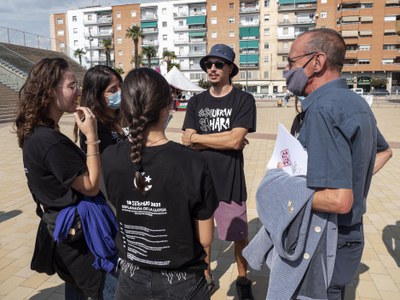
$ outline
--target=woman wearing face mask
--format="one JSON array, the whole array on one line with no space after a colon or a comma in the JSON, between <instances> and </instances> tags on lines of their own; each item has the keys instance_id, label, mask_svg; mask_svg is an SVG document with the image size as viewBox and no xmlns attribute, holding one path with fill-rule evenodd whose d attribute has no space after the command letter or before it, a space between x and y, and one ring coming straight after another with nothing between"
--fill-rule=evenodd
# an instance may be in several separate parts
<instances>
[{"instance_id":1,"label":"woman wearing face mask","mask_svg":"<svg viewBox=\"0 0 400 300\"><path fill-rule=\"evenodd\" d=\"M121 92L122 78L118 72L108 66L98 65L89 69L84 76L82 89L81 104L83 106L89 107L97 119L98 136L101 141L100 146L100 154L107 146L118 143L126 140L126 134L120 124L119 115L119 110L121 98ZM79 136L81 150L86 150L86 138L81 132Z\"/></svg>"}]
</instances>

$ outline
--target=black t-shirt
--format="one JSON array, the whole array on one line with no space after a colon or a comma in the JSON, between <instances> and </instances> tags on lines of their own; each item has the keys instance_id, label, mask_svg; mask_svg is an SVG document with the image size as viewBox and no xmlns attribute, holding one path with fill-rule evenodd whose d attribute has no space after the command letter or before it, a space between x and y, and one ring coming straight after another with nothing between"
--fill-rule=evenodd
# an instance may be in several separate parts
<instances>
[{"instance_id":1,"label":"black t-shirt","mask_svg":"<svg viewBox=\"0 0 400 300\"><path fill-rule=\"evenodd\" d=\"M146 194L142 195L134 190L134 172L137 167L130 160L130 144L128 141L108 147L102 155L103 174L108 197L117 210L117 218L120 227L117 242L120 256L142 267L168 269L205 269L204 261L205 253L196 237L194 219L201 220L209 219L213 214L217 206L217 200L214 188L205 159L198 152L173 142L169 142L163 145L144 148L142 155L142 163L144 175L147 183Z\"/></svg>"},{"instance_id":2,"label":"black t-shirt","mask_svg":"<svg viewBox=\"0 0 400 300\"><path fill-rule=\"evenodd\" d=\"M104 149L111 145L123 142L123 141L127 140L127 136L121 136L116 132L109 129L105 124L101 122L97 122L97 126L98 138L101 142L99 145L99 150L101 154L104 150ZM85 142L87 137L80 132L79 133L79 141L80 147L86 154L87 148L87 146ZM127 134L127 130L123 129L126 134Z\"/></svg>"},{"instance_id":3,"label":"black t-shirt","mask_svg":"<svg viewBox=\"0 0 400 300\"><path fill-rule=\"evenodd\" d=\"M67 137L58 131L54 129L43 126L37 126L29 137L24 141L23 150L23 162L28 183L33 193L39 202L43 204L46 208L57 211L63 208L75 203L81 199L81 194L71 188L72 183L77 176L83 174L87 171L85 156L83 152Z\"/></svg>"},{"instance_id":4,"label":"black t-shirt","mask_svg":"<svg viewBox=\"0 0 400 300\"><path fill-rule=\"evenodd\" d=\"M234 128L246 128L250 132L255 132L256 128L256 109L254 97L250 94L237 89L233 88L231 92L223 97L217 98L212 96L208 90L193 97L189 101L183 126L183 129L193 129L200 134L209 134L222 132L231 130ZM201 151L206 158L213 178L219 200L228 202L233 201L239 203L247 200L246 182L245 184L243 150L217 150L209 148Z\"/></svg>"}]
</instances>

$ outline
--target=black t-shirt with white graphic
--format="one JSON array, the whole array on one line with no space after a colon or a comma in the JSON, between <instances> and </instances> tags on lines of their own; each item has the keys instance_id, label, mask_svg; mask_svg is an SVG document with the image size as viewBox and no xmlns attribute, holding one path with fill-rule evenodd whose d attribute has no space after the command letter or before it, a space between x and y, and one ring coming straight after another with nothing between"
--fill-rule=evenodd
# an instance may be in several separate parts
<instances>
[{"instance_id":1,"label":"black t-shirt with white graphic","mask_svg":"<svg viewBox=\"0 0 400 300\"><path fill-rule=\"evenodd\" d=\"M213 214L217 206L217 199L214 188L205 159L198 152L173 142L169 142L163 145L144 148L142 155L142 164L147 186L145 196L134 190L134 172L137 167L130 160L130 142L124 142L108 147L103 153L102 158L103 174L108 197L117 210L117 219L119 223L119 234L117 238L117 245L121 257L143 267L166 269L205 269L204 261L205 253L196 236L194 219L201 220L209 219Z\"/></svg>"},{"instance_id":2,"label":"black t-shirt with white graphic","mask_svg":"<svg viewBox=\"0 0 400 300\"><path fill-rule=\"evenodd\" d=\"M191 98L188 104L184 122L183 129L194 129L200 134L209 134L222 132L231 130L234 128L246 128L250 132L255 132L256 128L256 109L254 97L250 94L234 88L226 96L217 98L212 96L208 90ZM210 169L219 200L227 202L234 201L239 203L247 200L246 182L245 184L243 150L224 150L206 149L201 151L206 158Z\"/></svg>"},{"instance_id":3,"label":"black t-shirt with white graphic","mask_svg":"<svg viewBox=\"0 0 400 300\"><path fill-rule=\"evenodd\" d=\"M43 126L37 126L29 137L24 141L23 150L23 162L28 183L32 191L40 203L42 203L46 208L57 211L61 209L77 202L81 199L81 194L71 188L72 183L76 177L87 171L85 155L70 139L55 129Z\"/></svg>"}]
</instances>

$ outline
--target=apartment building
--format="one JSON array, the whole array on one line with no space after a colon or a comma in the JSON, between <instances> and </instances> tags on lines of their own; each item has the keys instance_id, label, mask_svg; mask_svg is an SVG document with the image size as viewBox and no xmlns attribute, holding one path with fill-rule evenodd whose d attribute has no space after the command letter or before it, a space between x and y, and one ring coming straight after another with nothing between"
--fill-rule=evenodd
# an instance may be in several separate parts
<instances>
[{"instance_id":1,"label":"apartment building","mask_svg":"<svg viewBox=\"0 0 400 300\"><path fill-rule=\"evenodd\" d=\"M342 76L347 79L348 86L355 88L362 88L366 92L371 91L371 77L387 78L387 90L400 90L400 5L398 0L320 0L318 4L317 15L317 27L323 27L332 28L340 32L344 39L347 47L346 58Z\"/></svg>"},{"instance_id":2,"label":"apartment building","mask_svg":"<svg viewBox=\"0 0 400 300\"><path fill-rule=\"evenodd\" d=\"M134 43L131 39L126 38L126 31L136 25L140 25L140 16L141 16L139 4L129 4L125 5L112 6L113 30L114 63L114 66L124 70L126 75L133 66L134 48Z\"/></svg>"},{"instance_id":3,"label":"apartment building","mask_svg":"<svg viewBox=\"0 0 400 300\"><path fill-rule=\"evenodd\" d=\"M122 68L126 74L133 66L134 45L131 39L125 38L126 30L135 25L142 27L143 35L139 42L139 54L143 46L154 46L158 55L151 59L151 67L160 66L161 72L166 74L166 65L161 54L166 50L174 51L177 57L174 63L179 63L181 71L194 82L207 77L200 67L199 62L215 43L223 43L232 47L236 53L236 62L240 71L233 81L240 83L251 93L269 94L286 92L286 82L282 75L286 66L291 44L298 35L308 30L320 27L326 27L338 30L345 39L347 47L346 61L343 74L351 87L360 87L369 92L372 77L383 77L388 79L387 90L400 85L399 65L400 42L399 38L400 26L400 5L398 0L169 0L105 7L90 7L67 11L65 14L55 14L50 17L50 30L58 42L53 45L55 50L84 48L86 52L84 63L88 67L92 64L105 63L105 52L101 41L106 38L112 38L114 48L111 54L111 65ZM147 58L142 56L142 65L148 65Z\"/></svg>"}]
</instances>

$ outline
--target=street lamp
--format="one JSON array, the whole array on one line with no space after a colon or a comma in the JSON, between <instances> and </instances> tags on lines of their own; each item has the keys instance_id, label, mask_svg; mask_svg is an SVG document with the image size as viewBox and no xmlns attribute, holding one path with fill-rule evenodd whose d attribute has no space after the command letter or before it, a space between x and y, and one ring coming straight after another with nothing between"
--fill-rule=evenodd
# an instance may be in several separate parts
<instances>
[{"instance_id":1,"label":"street lamp","mask_svg":"<svg viewBox=\"0 0 400 300\"><path fill-rule=\"evenodd\" d=\"M91 33L91 28L89 28L89 45L90 61L90 67L94 66L93 65L92 54L92 45L93 37Z\"/></svg>"}]
</instances>

